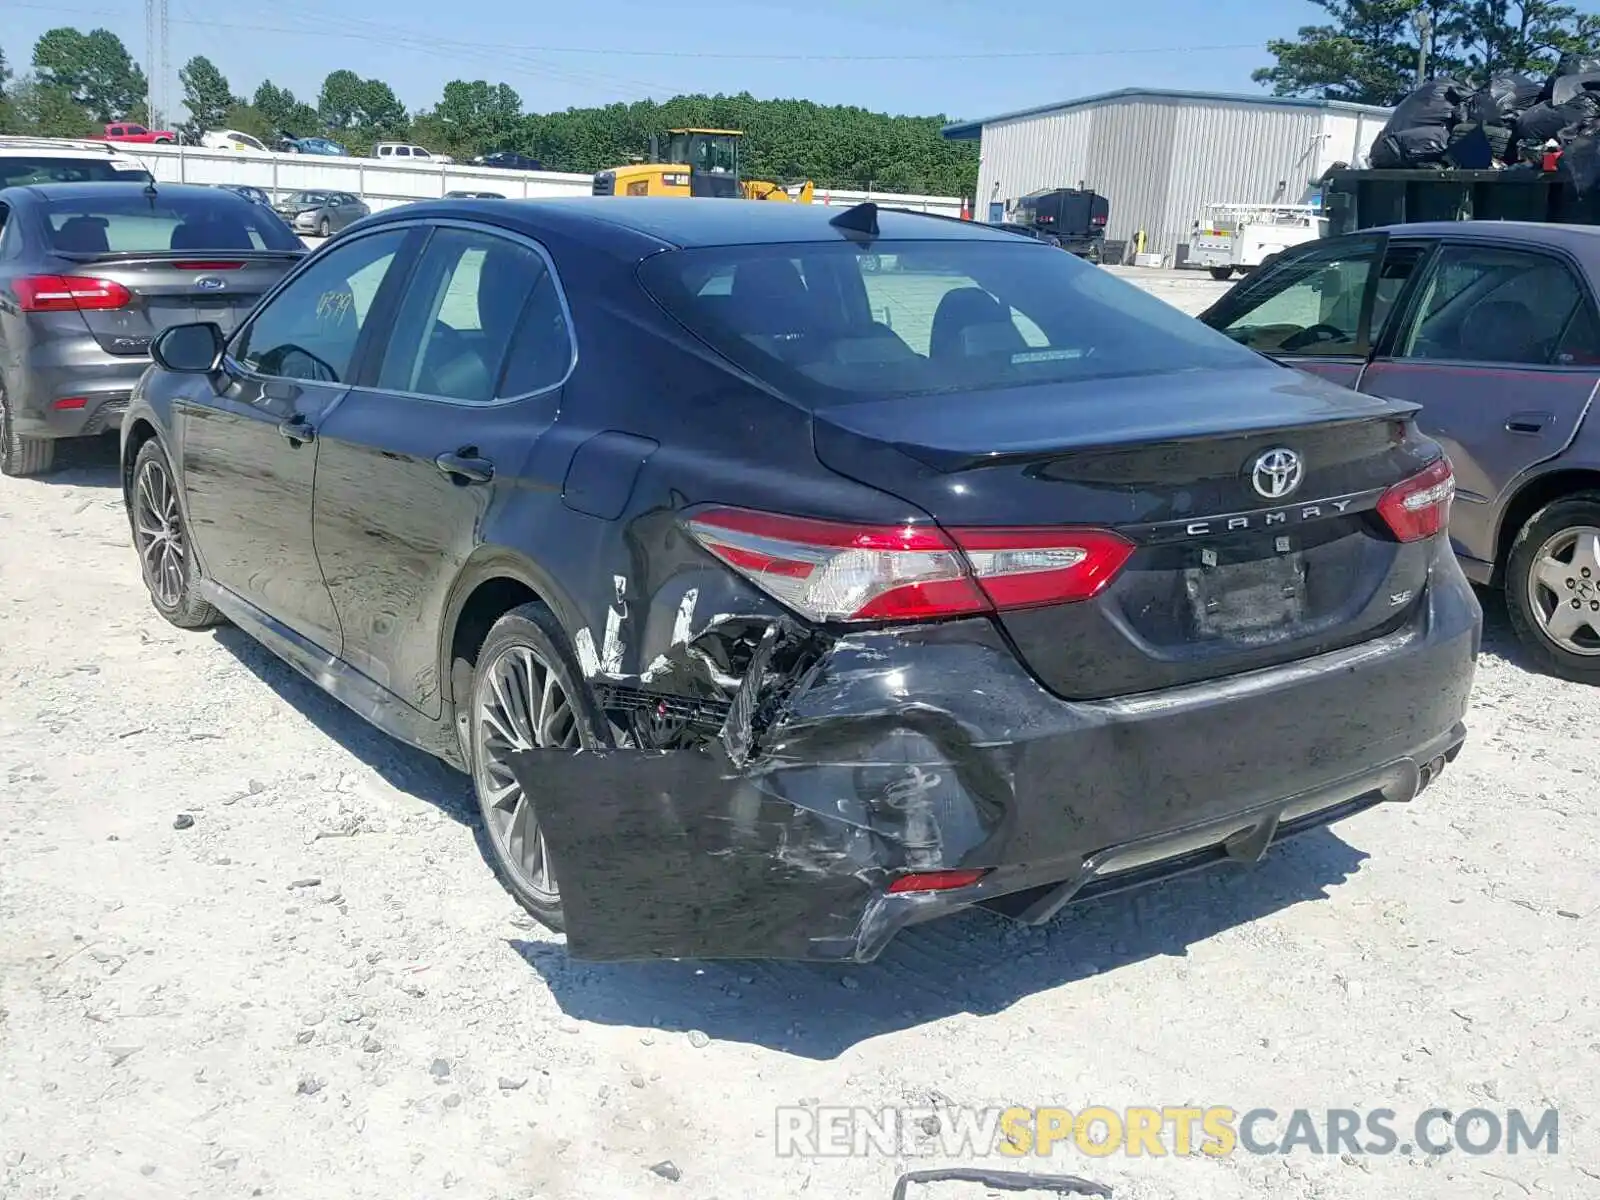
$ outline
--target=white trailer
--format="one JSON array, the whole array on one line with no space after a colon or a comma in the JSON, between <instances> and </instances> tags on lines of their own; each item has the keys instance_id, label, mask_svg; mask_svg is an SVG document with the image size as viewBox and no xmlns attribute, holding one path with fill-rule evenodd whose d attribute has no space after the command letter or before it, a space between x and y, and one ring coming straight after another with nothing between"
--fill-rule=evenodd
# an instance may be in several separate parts
<instances>
[{"instance_id":1,"label":"white trailer","mask_svg":"<svg viewBox=\"0 0 1600 1200\"><path fill-rule=\"evenodd\" d=\"M1204 206L1190 238L1187 264L1208 269L1216 280L1227 280L1236 271L1247 271L1261 264L1266 258L1287 248L1326 235L1326 222L1319 207L1311 205L1274 205L1214 203Z\"/></svg>"}]
</instances>

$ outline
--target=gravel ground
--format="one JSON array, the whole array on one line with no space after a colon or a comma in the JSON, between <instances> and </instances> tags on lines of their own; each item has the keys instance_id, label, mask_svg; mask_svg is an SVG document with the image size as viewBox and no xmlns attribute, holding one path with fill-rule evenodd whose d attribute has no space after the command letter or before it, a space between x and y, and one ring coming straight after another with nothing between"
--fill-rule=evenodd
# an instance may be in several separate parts
<instances>
[{"instance_id":1,"label":"gravel ground","mask_svg":"<svg viewBox=\"0 0 1600 1200\"><path fill-rule=\"evenodd\" d=\"M939 1157L782 1158L774 1154L774 1108L796 1104L1334 1107L1561 1109L1560 1155L1059 1157L1052 1165L1113 1185L1120 1200L1563 1197L1600 1194L1592 1108L1600 1059L1596 774L1595 693L1528 672L1494 602L1465 753L1416 803L1381 808L1285 846L1255 869L1228 869L1074 909L1037 931L979 915L912 930L875 965L851 971L771 964L590 966L566 961L558 941L520 916L478 857L465 778L375 732L232 629L185 635L157 617L141 589L107 447L89 446L50 479L0 483L0 1195L14 1200L274 1196L300 1200L464 1196L479 1200L584 1197L887 1197L900 1170L942 1163ZM1222 289L1209 280L1138 272L1141 282L1193 312ZM911 1195L977 1197L979 1187L946 1185Z\"/></svg>"}]
</instances>

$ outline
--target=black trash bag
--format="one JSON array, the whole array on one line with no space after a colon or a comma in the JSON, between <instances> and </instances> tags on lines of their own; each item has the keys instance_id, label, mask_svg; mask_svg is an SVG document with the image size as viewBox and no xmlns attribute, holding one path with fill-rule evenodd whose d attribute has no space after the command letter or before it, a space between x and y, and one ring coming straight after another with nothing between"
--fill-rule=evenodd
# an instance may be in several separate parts
<instances>
[{"instance_id":1,"label":"black trash bag","mask_svg":"<svg viewBox=\"0 0 1600 1200\"><path fill-rule=\"evenodd\" d=\"M1558 163L1558 171L1570 180L1577 195L1582 196L1600 187L1600 120L1592 119L1563 132L1564 149Z\"/></svg>"},{"instance_id":2,"label":"black trash bag","mask_svg":"<svg viewBox=\"0 0 1600 1200\"><path fill-rule=\"evenodd\" d=\"M1516 136L1519 141L1542 143L1559 135L1562 129L1600 115L1600 91L1580 91L1562 105L1542 103L1520 114L1517 119Z\"/></svg>"},{"instance_id":3,"label":"black trash bag","mask_svg":"<svg viewBox=\"0 0 1600 1200\"><path fill-rule=\"evenodd\" d=\"M1448 128L1463 119L1467 103L1473 91L1458 81L1448 78L1431 79L1410 92L1395 109L1383 131L1387 133L1421 127L1442 126Z\"/></svg>"},{"instance_id":4,"label":"black trash bag","mask_svg":"<svg viewBox=\"0 0 1600 1200\"><path fill-rule=\"evenodd\" d=\"M1554 71L1546 81L1540 95L1540 102L1549 102L1553 100L1555 89L1558 81L1565 77L1582 74L1600 69L1600 57L1569 52L1561 55Z\"/></svg>"},{"instance_id":5,"label":"black trash bag","mask_svg":"<svg viewBox=\"0 0 1600 1200\"><path fill-rule=\"evenodd\" d=\"M1486 86L1474 93L1468 102L1466 119L1486 125L1510 125L1517 114L1540 102L1543 84L1523 74L1506 72L1493 75Z\"/></svg>"},{"instance_id":6,"label":"black trash bag","mask_svg":"<svg viewBox=\"0 0 1600 1200\"><path fill-rule=\"evenodd\" d=\"M1396 131L1385 130L1375 142L1370 155L1371 166L1380 169L1406 169L1438 166L1443 164L1449 138L1449 129L1436 125L1400 129Z\"/></svg>"},{"instance_id":7,"label":"black trash bag","mask_svg":"<svg viewBox=\"0 0 1600 1200\"><path fill-rule=\"evenodd\" d=\"M1587 71L1563 76L1556 79L1552 88L1550 103L1559 107L1569 102L1581 92L1600 90L1600 71Z\"/></svg>"},{"instance_id":8,"label":"black trash bag","mask_svg":"<svg viewBox=\"0 0 1600 1200\"><path fill-rule=\"evenodd\" d=\"M1569 51L1560 56L1554 73L1555 77L1569 76L1594 71L1600 71L1600 56Z\"/></svg>"}]
</instances>

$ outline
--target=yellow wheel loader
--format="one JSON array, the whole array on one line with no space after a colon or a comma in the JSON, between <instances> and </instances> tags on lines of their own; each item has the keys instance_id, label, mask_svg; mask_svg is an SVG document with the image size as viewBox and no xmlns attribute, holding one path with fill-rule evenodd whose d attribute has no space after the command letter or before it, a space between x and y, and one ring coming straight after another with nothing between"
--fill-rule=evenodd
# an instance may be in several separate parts
<instances>
[{"instance_id":1,"label":"yellow wheel loader","mask_svg":"<svg viewBox=\"0 0 1600 1200\"><path fill-rule=\"evenodd\" d=\"M794 185L741 179L739 155L740 130L685 128L669 130L664 154L657 137L651 137L649 161L604 170L593 176L594 195L711 197L812 203L815 185L810 181Z\"/></svg>"}]
</instances>

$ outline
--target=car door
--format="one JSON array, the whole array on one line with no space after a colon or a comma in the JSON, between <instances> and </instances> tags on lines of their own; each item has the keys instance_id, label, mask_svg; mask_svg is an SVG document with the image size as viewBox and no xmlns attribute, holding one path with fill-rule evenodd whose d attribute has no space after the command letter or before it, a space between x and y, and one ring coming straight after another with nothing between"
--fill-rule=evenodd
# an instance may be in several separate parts
<instances>
[{"instance_id":1,"label":"car door","mask_svg":"<svg viewBox=\"0 0 1600 1200\"><path fill-rule=\"evenodd\" d=\"M1325 240L1287 251L1271 265L1248 276L1201 316L1202 320L1240 342L1292 367L1311 371L1343 386L1354 387L1360 378L1372 340L1373 310L1380 308L1378 283L1388 237L1381 234L1364 234Z\"/></svg>"},{"instance_id":2,"label":"car door","mask_svg":"<svg viewBox=\"0 0 1600 1200\"><path fill-rule=\"evenodd\" d=\"M317 426L343 397L385 299L385 284L400 257L407 230L384 229L345 243L311 260L271 294L232 339L220 375L197 380L177 407L183 477L192 534L209 579L230 595L334 655L342 642L337 615L315 555L312 540L312 492L317 454Z\"/></svg>"},{"instance_id":3,"label":"car door","mask_svg":"<svg viewBox=\"0 0 1600 1200\"><path fill-rule=\"evenodd\" d=\"M575 361L570 319L549 257L536 242L464 222L436 223L399 300L385 350L323 425L317 469L314 529L319 560L344 631L343 657L349 664L428 717L441 715L439 633L450 587L478 543L487 517L509 491L521 485L535 446L556 416L560 390Z\"/></svg>"},{"instance_id":4,"label":"car door","mask_svg":"<svg viewBox=\"0 0 1600 1200\"><path fill-rule=\"evenodd\" d=\"M1526 470L1561 453L1570 443L1600 379L1595 303L1576 265L1557 252L1520 244L1465 239L1443 244L1414 289L1404 316L1382 341L1360 384L1361 391L1422 404L1418 425L1444 446L1454 465L1458 491L1450 532L1458 553L1484 564L1494 562L1499 500Z\"/></svg>"}]
</instances>

